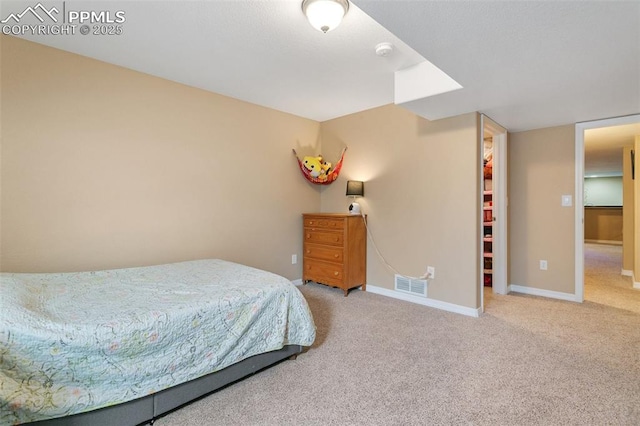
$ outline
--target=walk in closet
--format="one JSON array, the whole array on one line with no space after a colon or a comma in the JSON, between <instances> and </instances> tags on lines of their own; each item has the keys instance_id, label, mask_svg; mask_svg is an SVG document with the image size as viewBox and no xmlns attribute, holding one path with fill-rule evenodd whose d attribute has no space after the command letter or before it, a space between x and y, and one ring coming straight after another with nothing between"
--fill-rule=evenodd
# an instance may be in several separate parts
<instances>
[{"instance_id":1,"label":"walk in closet","mask_svg":"<svg viewBox=\"0 0 640 426\"><path fill-rule=\"evenodd\" d=\"M481 257L480 261L481 281L481 287L490 287L493 293L504 294L508 293L507 276L507 178L506 174L507 150L507 131L501 126L482 114L482 131L480 137L481 185L480 249Z\"/></svg>"},{"instance_id":2,"label":"walk in closet","mask_svg":"<svg viewBox=\"0 0 640 426\"><path fill-rule=\"evenodd\" d=\"M493 219L494 221L493 209L493 137L485 135L483 142L483 234L482 239L483 251L483 285L487 287L491 287L493 282Z\"/></svg>"}]
</instances>

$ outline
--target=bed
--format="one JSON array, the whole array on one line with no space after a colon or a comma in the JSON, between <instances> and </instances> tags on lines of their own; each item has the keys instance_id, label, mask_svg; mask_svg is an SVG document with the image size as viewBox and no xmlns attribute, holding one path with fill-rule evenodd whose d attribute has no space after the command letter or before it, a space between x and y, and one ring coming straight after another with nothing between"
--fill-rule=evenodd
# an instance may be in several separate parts
<instances>
[{"instance_id":1,"label":"bed","mask_svg":"<svg viewBox=\"0 0 640 426\"><path fill-rule=\"evenodd\" d=\"M306 300L290 281L276 274L218 259L208 259L155 266L90 272L45 274L0 274L0 424L19 424L29 422L72 425L134 425L148 422L192 400L268 366L297 354L315 340L315 327Z\"/></svg>"}]
</instances>

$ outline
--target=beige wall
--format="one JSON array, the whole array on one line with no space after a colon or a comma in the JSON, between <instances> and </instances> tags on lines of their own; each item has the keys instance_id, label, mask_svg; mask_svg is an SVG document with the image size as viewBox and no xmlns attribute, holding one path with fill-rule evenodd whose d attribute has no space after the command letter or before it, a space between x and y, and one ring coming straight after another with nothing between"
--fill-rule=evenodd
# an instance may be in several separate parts
<instances>
[{"instance_id":1,"label":"beige wall","mask_svg":"<svg viewBox=\"0 0 640 426\"><path fill-rule=\"evenodd\" d=\"M365 195L360 203L368 217L371 233L381 253L389 264L404 275L421 276L429 265L436 267L436 278L429 283L428 296L434 299L476 309L480 305L478 280L479 262L478 245L479 231L479 154L478 117L476 113L430 122L396 106L390 105L321 123L323 155L336 159L344 145L348 146L342 173L335 183L322 190L321 207L324 212L346 212L350 201L345 195L346 180L365 180ZM367 266L367 281L369 285L390 289L394 287L393 273L385 267L369 239Z\"/></svg>"},{"instance_id":2,"label":"beige wall","mask_svg":"<svg viewBox=\"0 0 640 426\"><path fill-rule=\"evenodd\" d=\"M584 212L584 235L585 241L600 242L616 242L622 244L623 230L623 207L585 207Z\"/></svg>"},{"instance_id":3,"label":"beige wall","mask_svg":"<svg viewBox=\"0 0 640 426\"><path fill-rule=\"evenodd\" d=\"M623 262L622 269L626 271L633 271L634 267L634 261L635 227L634 223L635 211L635 204L634 183L637 181L632 179L630 157L633 146L623 148L623 240ZM639 174L638 169L635 174Z\"/></svg>"},{"instance_id":4,"label":"beige wall","mask_svg":"<svg viewBox=\"0 0 640 426\"><path fill-rule=\"evenodd\" d=\"M4 271L61 271L133 266L208 257L220 257L267 269L293 279L301 278L301 265L291 265L291 254L301 254L301 212L346 212L349 201L344 194L347 179L365 180L365 198L361 200L375 241L386 261L403 274L420 276L428 265L436 267L436 278L429 283L429 298L473 308L479 307L479 171L478 115L474 113L431 122L393 105L318 123L18 39L1 36L1 126L0 269ZM510 230L510 283L573 294L573 208L560 208L560 194L573 194L574 152L574 126L563 127L511 134L509 150ZM290 150L294 146L302 156L320 153L334 162L344 146L349 146L339 181L327 187L310 186L300 175ZM393 275L378 257L370 241L368 253L368 284L393 289ZM539 258L549 260L549 271L538 271Z\"/></svg>"},{"instance_id":5,"label":"beige wall","mask_svg":"<svg viewBox=\"0 0 640 426\"><path fill-rule=\"evenodd\" d=\"M347 179L366 180L366 198L362 200L376 241L388 261L403 273L420 276L428 264L436 267L436 278L429 286L429 297L472 308L478 307L478 158L477 113L431 123L393 105L329 121L321 124L15 38L2 36L1 96L2 122L0 268L4 271L69 271L133 266L216 256L274 271L294 280L301 277L301 265L291 265L291 254L301 254L301 212L346 211L349 201L344 194ZM291 148L296 148L301 156L320 153L334 162L344 146L348 146L342 176L328 188L309 185L298 172ZM369 284L393 289L393 274L386 269L369 246Z\"/></svg>"},{"instance_id":6,"label":"beige wall","mask_svg":"<svg viewBox=\"0 0 640 426\"><path fill-rule=\"evenodd\" d=\"M15 38L1 36L1 150L0 269L4 271L68 271L132 266L210 257L220 257L273 271L294 280L301 277L301 264L291 265L291 254L301 254L301 212L320 210L320 191L306 182L297 169L291 148L302 150L318 141L318 123Z\"/></svg>"},{"instance_id":7,"label":"beige wall","mask_svg":"<svg viewBox=\"0 0 640 426\"><path fill-rule=\"evenodd\" d=\"M574 207L561 207L561 196L565 194L574 195L575 175L575 133L574 124L558 127L514 133L510 134L509 151L509 217L510 231L509 240L510 248L511 284L571 294L575 293L575 252ZM548 260L548 270L543 271L539 269L539 260Z\"/></svg>"}]
</instances>

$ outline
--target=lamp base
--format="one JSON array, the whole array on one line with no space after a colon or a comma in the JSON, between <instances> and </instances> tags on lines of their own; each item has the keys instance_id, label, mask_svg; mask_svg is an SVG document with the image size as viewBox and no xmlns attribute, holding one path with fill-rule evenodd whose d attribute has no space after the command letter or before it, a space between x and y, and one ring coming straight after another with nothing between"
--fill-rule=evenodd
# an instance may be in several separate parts
<instances>
[{"instance_id":1,"label":"lamp base","mask_svg":"<svg viewBox=\"0 0 640 426\"><path fill-rule=\"evenodd\" d=\"M350 214L358 215L361 214L361 209L359 204L355 202L351 204L350 204L349 208Z\"/></svg>"}]
</instances>

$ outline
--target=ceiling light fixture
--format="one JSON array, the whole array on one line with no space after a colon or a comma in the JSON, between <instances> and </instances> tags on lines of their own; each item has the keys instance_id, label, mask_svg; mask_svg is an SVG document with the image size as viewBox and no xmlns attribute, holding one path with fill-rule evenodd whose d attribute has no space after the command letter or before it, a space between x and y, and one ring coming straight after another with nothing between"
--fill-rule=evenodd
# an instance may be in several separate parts
<instances>
[{"instance_id":1,"label":"ceiling light fixture","mask_svg":"<svg viewBox=\"0 0 640 426\"><path fill-rule=\"evenodd\" d=\"M334 29L340 24L344 16L347 12L349 8L349 4L348 0L303 0L302 5L302 9L308 20L313 27L325 33Z\"/></svg>"}]
</instances>

